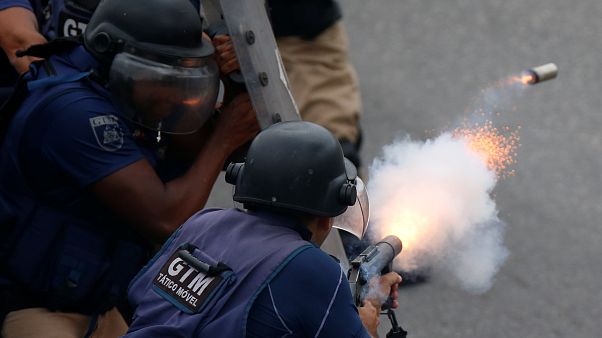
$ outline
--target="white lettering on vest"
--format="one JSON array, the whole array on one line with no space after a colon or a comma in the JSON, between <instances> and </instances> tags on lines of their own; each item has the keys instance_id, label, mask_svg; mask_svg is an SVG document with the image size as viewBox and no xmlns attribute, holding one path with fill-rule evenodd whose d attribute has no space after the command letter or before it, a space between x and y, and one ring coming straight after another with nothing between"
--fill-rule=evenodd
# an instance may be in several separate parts
<instances>
[{"instance_id":1,"label":"white lettering on vest","mask_svg":"<svg viewBox=\"0 0 602 338\"><path fill-rule=\"evenodd\" d=\"M213 279L213 277L208 278L207 279L205 274L200 273L189 283L188 288L195 292L200 296L201 294L204 290L210 283Z\"/></svg>"},{"instance_id":2,"label":"white lettering on vest","mask_svg":"<svg viewBox=\"0 0 602 338\"><path fill-rule=\"evenodd\" d=\"M65 21L63 29L63 35L66 37L72 36L76 36L83 33L85 30L87 26L87 24L82 22L78 22L71 18L69 18L65 20Z\"/></svg>"},{"instance_id":3,"label":"white lettering on vest","mask_svg":"<svg viewBox=\"0 0 602 338\"><path fill-rule=\"evenodd\" d=\"M189 267L188 271L178 280L183 283L190 275L192 272L196 271L196 269L192 267Z\"/></svg>"},{"instance_id":4,"label":"white lettering on vest","mask_svg":"<svg viewBox=\"0 0 602 338\"><path fill-rule=\"evenodd\" d=\"M184 267L183 264L178 264L183 261L181 258L175 258L169 266L168 269L168 273L172 276L176 276L182 271Z\"/></svg>"}]
</instances>

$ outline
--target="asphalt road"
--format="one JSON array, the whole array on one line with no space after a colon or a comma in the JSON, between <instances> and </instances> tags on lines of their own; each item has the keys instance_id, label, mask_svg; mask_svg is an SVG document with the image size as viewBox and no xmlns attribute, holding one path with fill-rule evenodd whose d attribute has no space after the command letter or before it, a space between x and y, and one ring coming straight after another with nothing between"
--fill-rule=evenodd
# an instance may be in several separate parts
<instances>
[{"instance_id":1,"label":"asphalt road","mask_svg":"<svg viewBox=\"0 0 602 338\"><path fill-rule=\"evenodd\" d=\"M461 117L479 91L501 78L529 67L554 61L560 68L558 79L533 87L515 102L517 110L505 116L505 123L521 127L521 142L515 176L501 181L494 191L500 217L507 225L504 242L511 254L498 274L491 290L482 295L474 295L447 284L444 275L434 275L429 282L400 289L401 308L397 311L400 323L415 337L598 337L602 336L602 158L602 17L602 2L594 0L347 0L342 2L351 45L351 57L359 73L365 110L363 121L365 141L362 155L366 164L380 154L381 148L399 136L409 135L416 140L425 140L438 130L445 130ZM228 206L229 186L218 184L208 205ZM389 327L383 316L382 337Z\"/></svg>"}]
</instances>

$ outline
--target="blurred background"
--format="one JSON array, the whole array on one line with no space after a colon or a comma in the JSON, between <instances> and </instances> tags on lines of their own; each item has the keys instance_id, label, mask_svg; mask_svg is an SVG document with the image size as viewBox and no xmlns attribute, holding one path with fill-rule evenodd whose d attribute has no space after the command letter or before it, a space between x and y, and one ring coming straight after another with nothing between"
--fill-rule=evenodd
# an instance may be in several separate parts
<instances>
[{"instance_id":1,"label":"blurred background","mask_svg":"<svg viewBox=\"0 0 602 338\"><path fill-rule=\"evenodd\" d=\"M427 282L405 286L400 289L400 307L397 311L399 323L414 337L600 337L602 308L602 149L602 2L595 0L346 0L341 3L351 45L351 58L359 74L364 110L362 121L364 140L362 155L367 173L373 159L381 154L382 147L400 137L410 136L413 140L425 140L453 127L470 109L481 91L503 78L531 67L550 62L556 63L560 71L557 79L531 87L511 104L516 108L502 114L503 123L520 128L520 147L517 154L516 175L499 181L494 191L500 218L506 223L504 242L510 253L489 291L481 295L475 295L447 284L445 275L432 275ZM230 207L231 188L221 178L212 193L208 206ZM390 326L386 317L381 317L381 337L385 336Z\"/></svg>"}]
</instances>

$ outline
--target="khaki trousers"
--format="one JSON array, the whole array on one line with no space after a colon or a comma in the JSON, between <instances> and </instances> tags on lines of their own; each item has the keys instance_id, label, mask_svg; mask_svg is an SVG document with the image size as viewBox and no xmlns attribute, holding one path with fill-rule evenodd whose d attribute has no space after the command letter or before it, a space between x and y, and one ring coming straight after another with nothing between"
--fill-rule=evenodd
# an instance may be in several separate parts
<instances>
[{"instance_id":1,"label":"khaki trousers","mask_svg":"<svg viewBox=\"0 0 602 338\"><path fill-rule=\"evenodd\" d=\"M91 321L91 317L85 315L74 313L53 312L43 308L29 308L8 313L2 326L1 337L6 338L82 338L87 332ZM122 336L127 332L128 326L117 309L113 308L99 317L97 324L95 329L90 337L99 338L113 338Z\"/></svg>"},{"instance_id":2,"label":"khaki trousers","mask_svg":"<svg viewBox=\"0 0 602 338\"><path fill-rule=\"evenodd\" d=\"M348 58L348 37L342 22L338 21L313 40L307 40L297 37L282 37L277 39L278 47L286 70L293 96L300 111L302 119L319 124L327 128L338 138L356 142L359 134L358 124L361 112L361 103L357 75Z\"/></svg>"}]
</instances>

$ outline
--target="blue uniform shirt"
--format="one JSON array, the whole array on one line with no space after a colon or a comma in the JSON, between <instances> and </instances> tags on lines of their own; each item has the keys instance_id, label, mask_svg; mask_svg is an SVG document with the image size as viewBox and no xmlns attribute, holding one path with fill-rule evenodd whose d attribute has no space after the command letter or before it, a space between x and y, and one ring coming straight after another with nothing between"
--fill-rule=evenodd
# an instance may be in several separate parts
<instances>
[{"instance_id":1,"label":"blue uniform shirt","mask_svg":"<svg viewBox=\"0 0 602 338\"><path fill-rule=\"evenodd\" d=\"M3 152L14 153L13 158L21 158L19 166L23 174L33 187L49 199L68 202L72 198L80 194L82 189L124 167L143 158L143 153L132 137L132 131L122 118L111 102L108 91L90 80L81 80L76 84L80 89L57 99L55 105L56 111L30 114L31 108L40 102L41 98L47 95L48 88L41 88L32 92L17 113L7 136L6 146L12 143L19 148L5 148ZM95 60L80 46L68 53L50 58L59 76L86 71L98 67ZM15 163L3 161L0 165L0 173L17 169ZM41 67L37 72L40 78L48 78ZM150 163L156 163L156 158L149 156Z\"/></svg>"},{"instance_id":2,"label":"blue uniform shirt","mask_svg":"<svg viewBox=\"0 0 602 338\"><path fill-rule=\"evenodd\" d=\"M359 318L357 311L354 305L346 275L335 261L315 246L298 254L268 285L257 297L249 314L247 325L247 338L274 337L370 337Z\"/></svg>"},{"instance_id":3,"label":"blue uniform shirt","mask_svg":"<svg viewBox=\"0 0 602 338\"><path fill-rule=\"evenodd\" d=\"M93 57L80 45L50 57L45 65L32 65L26 76L30 91L14 115L0 150L0 222L9 233L0 240L0 255L9 268L0 271L0 291L6 292L5 304L16 308L31 307L76 308L83 313L105 310L122 296L129 280L145 260L148 248L147 243L108 208L98 201L88 188L100 180L139 160L146 159L156 168L162 167L159 154L165 145L133 137L135 127L124 120L112 103L107 89L86 76L99 67ZM65 278L74 278L77 287L70 289L69 298L61 294ZM125 265L112 258L127 256L129 264ZM10 292L14 286L23 291ZM147 133L146 137L153 139L154 133ZM44 273L36 278L38 270Z\"/></svg>"},{"instance_id":4,"label":"blue uniform shirt","mask_svg":"<svg viewBox=\"0 0 602 338\"><path fill-rule=\"evenodd\" d=\"M149 142L143 146L138 145L132 135L133 129L128 126L111 102L106 89L88 79L33 90L27 97L15 115L1 149L0 156L0 199L4 207L0 209L0 221L9 217L26 217L18 211L30 198L28 192L35 191L37 198L67 207L85 214L85 218L92 219L108 213L84 188L144 157L154 166L158 161L157 154L160 146ZM58 76L78 74L98 67L96 61L80 46L64 54L51 57L50 61L56 70ZM32 109L52 93L64 91L70 87L72 92L52 100L45 109L38 109L32 113ZM33 80L49 78L42 68L33 66L28 76Z\"/></svg>"}]
</instances>

